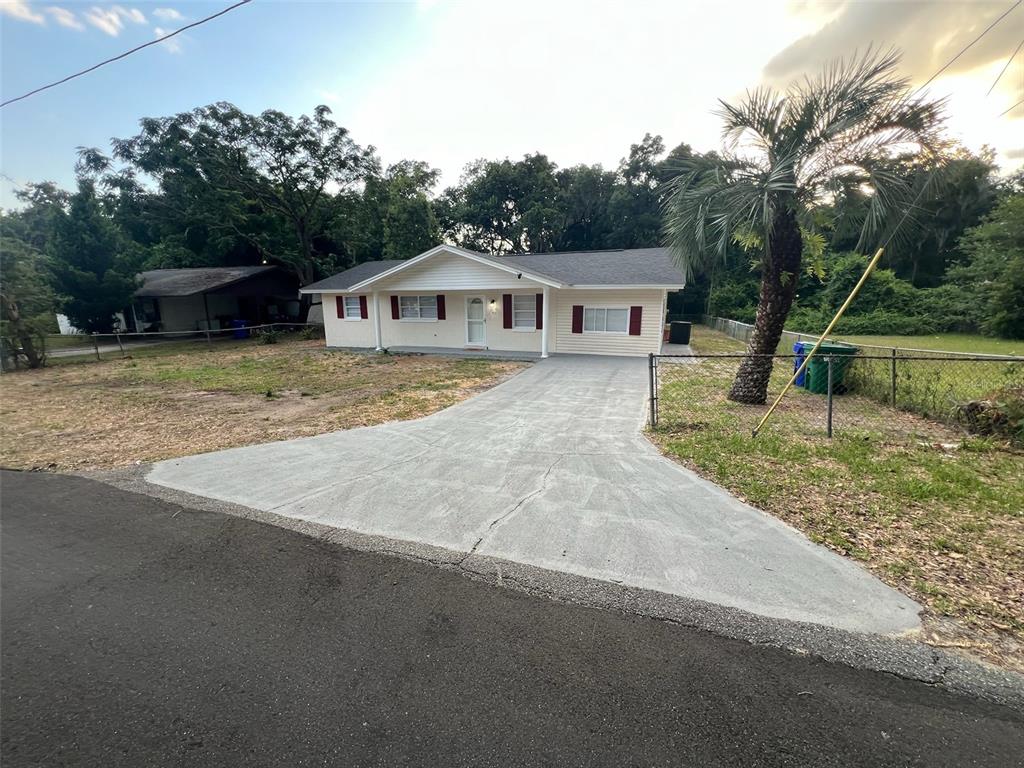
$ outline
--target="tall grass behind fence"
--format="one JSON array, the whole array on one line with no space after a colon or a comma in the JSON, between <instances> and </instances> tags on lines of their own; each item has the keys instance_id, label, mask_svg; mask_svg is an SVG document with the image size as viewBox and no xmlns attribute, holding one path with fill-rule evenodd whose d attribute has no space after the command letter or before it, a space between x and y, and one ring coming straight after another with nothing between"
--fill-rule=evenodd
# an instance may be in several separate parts
<instances>
[{"instance_id":1,"label":"tall grass behind fence","mask_svg":"<svg viewBox=\"0 0 1024 768\"><path fill-rule=\"evenodd\" d=\"M825 436L862 429L904 439L911 433L918 433L922 439L944 439L929 423L980 434L992 434L1024 442L1024 358L969 357L952 355L889 355L831 357L835 371L831 393L793 386L768 424L769 428L802 435ZM707 429L750 432L790 379L797 359L792 355L774 355L766 405L735 404L726 397L745 354L677 356L661 355L651 356L651 423L668 430ZM829 355L818 358L819 370L827 370ZM907 412L925 419L902 417Z\"/></svg>"},{"instance_id":2,"label":"tall grass behind fence","mask_svg":"<svg viewBox=\"0 0 1024 768\"><path fill-rule=\"evenodd\" d=\"M985 412L990 415L993 408L1003 409L1007 421L1024 423L1024 357L1001 355L970 354L872 345L857 343L858 354L846 377L843 391L898 409L948 423L960 423L966 418L965 414ZM753 329L752 325L714 316L703 316L704 324L740 341L748 342ZM799 341L817 342L818 336L784 331L777 352L781 355L791 355L794 344Z\"/></svg>"}]
</instances>

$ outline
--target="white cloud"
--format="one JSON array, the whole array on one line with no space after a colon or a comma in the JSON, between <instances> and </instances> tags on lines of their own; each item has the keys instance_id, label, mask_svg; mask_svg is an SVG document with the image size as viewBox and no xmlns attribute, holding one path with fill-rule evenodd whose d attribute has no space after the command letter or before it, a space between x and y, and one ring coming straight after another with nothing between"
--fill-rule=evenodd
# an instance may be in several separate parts
<instances>
[{"instance_id":1,"label":"white cloud","mask_svg":"<svg viewBox=\"0 0 1024 768\"><path fill-rule=\"evenodd\" d=\"M177 54L182 52L181 42L179 37L175 37L161 43L161 46L165 48L168 52ZM166 29L156 26L154 30L155 37L159 38L173 31L174 30Z\"/></svg>"},{"instance_id":2,"label":"white cloud","mask_svg":"<svg viewBox=\"0 0 1024 768\"><path fill-rule=\"evenodd\" d=\"M31 8L28 2L24 0L3 0L0 4L0 12L16 19L42 25L45 25L45 17Z\"/></svg>"},{"instance_id":3,"label":"white cloud","mask_svg":"<svg viewBox=\"0 0 1024 768\"><path fill-rule=\"evenodd\" d=\"M183 15L175 9L171 8L158 8L151 11L152 15L161 20L166 21L179 21L184 19Z\"/></svg>"},{"instance_id":4,"label":"white cloud","mask_svg":"<svg viewBox=\"0 0 1024 768\"><path fill-rule=\"evenodd\" d=\"M51 6L45 9L48 14L55 20L58 25L75 30L84 30L85 26L77 17L74 12L61 7Z\"/></svg>"},{"instance_id":5,"label":"white cloud","mask_svg":"<svg viewBox=\"0 0 1024 768\"><path fill-rule=\"evenodd\" d=\"M92 25L111 36L118 36L123 29L126 21L143 25L146 21L145 15L139 10L135 8L125 8L116 4L106 8L94 6L84 14L86 20Z\"/></svg>"},{"instance_id":6,"label":"white cloud","mask_svg":"<svg viewBox=\"0 0 1024 768\"><path fill-rule=\"evenodd\" d=\"M115 5L110 8L124 19L138 24L142 24L146 23L146 17L139 9L135 8L126 9L117 5Z\"/></svg>"},{"instance_id":7,"label":"white cloud","mask_svg":"<svg viewBox=\"0 0 1024 768\"><path fill-rule=\"evenodd\" d=\"M86 21L107 34L113 36L118 36L123 28L123 23L119 15L113 11L97 7L93 7L84 13Z\"/></svg>"}]
</instances>

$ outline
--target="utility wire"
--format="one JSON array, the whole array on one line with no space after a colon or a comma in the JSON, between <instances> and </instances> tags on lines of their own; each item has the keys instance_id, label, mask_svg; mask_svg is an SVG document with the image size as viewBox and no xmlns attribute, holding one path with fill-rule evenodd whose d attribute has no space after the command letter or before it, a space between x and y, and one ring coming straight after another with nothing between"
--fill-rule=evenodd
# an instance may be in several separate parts
<instances>
[{"instance_id":1,"label":"utility wire","mask_svg":"<svg viewBox=\"0 0 1024 768\"><path fill-rule=\"evenodd\" d=\"M994 89L1003 75L1009 67L1016 55L1024 44L1024 40L1023 38L1011 55L995 80L987 92L986 97L991 94Z\"/></svg>"},{"instance_id":2,"label":"utility wire","mask_svg":"<svg viewBox=\"0 0 1024 768\"><path fill-rule=\"evenodd\" d=\"M998 115L997 118L1003 116L1007 114L1018 107L1024 105L1024 99L1016 103L1006 110Z\"/></svg>"},{"instance_id":3,"label":"utility wire","mask_svg":"<svg viewBox=\"0 0 1024 768\"><path fill-rule=\"evenodd\" d=\"M925 88L965 53L979 41L1004 18L1021 5L1024 0L1018 0L1014 4L996 19L981 33L928 79L918 90Z\"/></svg>"},{"instance_id":4,"label":"utility wire","mask_svg":"<svg viewBox=\"0 0 1024 768\"><path fill-rule=\"evenodd\" d=\"M121 54L98 63L88 68L75 73L62 79L37 88L22 95L2 102L0 108L24 99L82 76L106 65L124 58L145 48L158 44L187 30L202 25L243 5L250 3L253 0L241 0L218 12L197 21L184 26L168 34L138 46Z\"/></svg>"},{"instance_id":5,"label":"utility wire","mask_svg":"<svg viewBox=\"0 0 1024 768\"><path fill-rule=\"evenodd\" d=\"M1024 2L1024 0L1018 0L1013 5L991 23L985 30L969 43L939 69L923 84L915 90L915 94L921 91L931 83L980 40L1008 15ZM929 188L938 168L933 166L914 199L904 210L896 225L890 232L880 247L886 249L915 209L925 193ZM1024 102L1022 101L1008 109L1005 114ZM1021 46L1019 45L1010 58L1011 61ZM1006 66L1010 66L1008 61Z\"/></svg>"}]
</instances>

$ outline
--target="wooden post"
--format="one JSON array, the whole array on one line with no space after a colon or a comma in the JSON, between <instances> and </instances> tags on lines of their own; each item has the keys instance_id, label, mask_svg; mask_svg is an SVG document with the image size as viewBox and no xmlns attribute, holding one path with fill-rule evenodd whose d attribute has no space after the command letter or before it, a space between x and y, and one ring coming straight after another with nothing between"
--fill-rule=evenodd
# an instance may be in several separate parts
<instances>
[{"instance_id":1,"label":"wooden post","mask_svg":"<svg viewBox=\"0 0 1024 768\"><path fill-rule=\"evenodd\" d=\"M119 347L123 359L125 356L125 352L124 347L122 343L120 333L115 333L115 337Z\"/></svg>"},{"instance_id":2,"label":"wooden post","mask_svg":"<svg viewBox=\"0 0 1024 768\"><path fill-rule=\"evenodd\" d=\"M94 348L97 361L101 360L100 356L98 340L98 334L94 331L93 336Z\"/></svg>"}]
</instances>

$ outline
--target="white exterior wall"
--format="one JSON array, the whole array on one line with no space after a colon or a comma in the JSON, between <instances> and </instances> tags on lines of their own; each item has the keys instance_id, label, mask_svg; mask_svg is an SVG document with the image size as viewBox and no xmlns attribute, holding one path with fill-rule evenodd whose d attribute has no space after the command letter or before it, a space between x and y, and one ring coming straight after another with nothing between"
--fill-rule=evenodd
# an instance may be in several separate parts
<instances>
[{"instance_id":1,"label":"white exterior wall","mask_svg":"<svg viewBox=\"0 0 1024 768\"><path fill-rule=\"evenodd\" d=\"M486 347L492 350L541 353L541 331L508 329L503 328L502 293L534 295L543 291L539 288L521 289L514 291L505 290L477 291L382 291L379 295L381 318L382 343L384 347L417 346L462 349L467 345L466 304L468 298L479 297L484 299ZM327 346L362 348L375 346L372 294L366 294L369 317L365 320L347 320L337 318L336 294L325 294L323 295L324 309L324 322ZM439 292L445 296L446 320L396 320L392 318L391 295L437 295ZM549 334L549 351L554 352L554 334ZM554 306L549 311L550 317L554 318Z\"/></svg>"},{"instance_id":2,"label":"white exterior wall","mask_svg":"<svg viewBox=\"0 0 1024 768\"><path fill-rule=\"evenodd\" d=\"M559 352L566 353L620 355L633 356L660 352L664 326L666 289L605 289L601 290L565 289L560 291L553 326ZM643 306L640 336L622 334L585 332L581 334L572 334L572 309L575 304L587 307L603 307L628 308L632 306Z\"/></svg>"},{"instance_id":3,"label":"white exterior wall","mask_svg":"<svg viewBox=\"0 0 1024 768\"><path fill-rule=\"evenodd\" d=\"M373 288L378 292L382 347L424 347L462 349L467 346L466 305L469 297L482 297L485 308L485 347L491 350L540 354L542 331L503 328L503 294L522 294L534 297L545 292L542 284L456 254L441 253L372 284L365 292L322 294L326 338L328 347L347 348L375 348ZM548 289L548 353L569 353L643 356L661 350L667 290L659 288L637 289ZM641 333L637 337L625 333L572 333L572 307L577 304L589 307L642 307ZM445 320L392 319L391 297L404 295L445 295ZM340 295L366 295L369 317L365 320L345 320L337 317L336 298Z\"/></svg>"}]
</instances>

